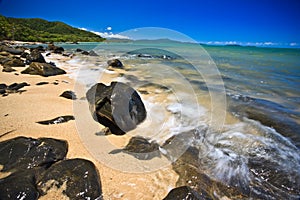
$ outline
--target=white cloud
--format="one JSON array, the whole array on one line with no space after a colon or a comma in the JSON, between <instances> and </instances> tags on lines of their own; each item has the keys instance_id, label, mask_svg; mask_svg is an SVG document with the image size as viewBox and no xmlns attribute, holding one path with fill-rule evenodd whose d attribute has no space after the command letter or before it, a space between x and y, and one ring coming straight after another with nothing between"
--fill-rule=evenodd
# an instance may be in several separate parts
<instances>
[{"instance_id":1,"label":"white cloud","mask_svg":"<svg viewBox=\"0 0 300 200\"><path fill-rule=\"evenodd\" d=\"M91 32L96 34L104 38L109 38L109 39L113 38L118 39L130 39L129 37L122 35L118 34L114 34L111 32L101 32L91 31Z\"/></svg>"},{"instance_id":2,"label":"white cloud","mask_svg":"<svg viewBox=\"0 0 300 200\"><path fill-rule=\"evenodd\" d=\"M210 45L233 45L250 46L280 46L283 44L266 41L268 42L247 42L231 41L209 41L207 42L200 42L202 43ZM292 46L292 42L290 45ZM297 45L296 43L293 45Z\"/></svg>"},{"instance_id":3,"label":"white cloud","mask_svg":"<svg viewBox=\"0 0 300 200\"><path fill-rule=\"evenodd\" d=\"M111 38L120 39L131 39L127 36L126 36L118 34L114 34L111 32L102 32L92 31L85 28L77 28L79 29L91 32L100 36L104 38L106 38L113 39ZM108 27L105 29L109 31L112 30L112 27Z\"/></svg>"},{"instance_id":4,"label":"white cloud","mask_svg":"<svg viewBox=\"0 0 300 200\"><path fill-rule=\"evenodd\" d=\"M297 46L298 44L294 42L289 44L291 46Z\"/></svg>"},{"instance_id":5,"label":"white cloud","mask_svg":"<svg viewBox=\"0 0 300 200\"><path fill-rule=\"evenodd\" d=\"M87 29L85 28L77 28L81 30L87 31Z\"/></svg>"}]
</instances>

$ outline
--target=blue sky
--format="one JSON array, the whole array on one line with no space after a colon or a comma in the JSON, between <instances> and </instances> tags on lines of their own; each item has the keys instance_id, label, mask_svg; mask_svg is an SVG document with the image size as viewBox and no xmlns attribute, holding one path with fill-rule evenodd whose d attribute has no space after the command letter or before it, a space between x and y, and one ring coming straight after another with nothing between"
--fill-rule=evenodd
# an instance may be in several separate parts
<instances>
[{"instance_id":1,"label":"blue sky","mask_svg":"<svg viewBox=\"0 0 300 200\"><path fill-rule=\"evenodd\" d=\"M300 46L300 0L179 0L108 0L74 1L54 0L50 1L30 0L26 1L22 0L0 0L0 14L12 17L37 18L42 18L52 21L62 21L75 27L86 28L86 29L102 33L107 32L106 35L115 34L134 28L145 27L160 27L172 29L185 34L197 41L213 44L236 43L259 45L292 46ZM111 26L111 30L106 29Z\"/></svg>"}]
</instances>

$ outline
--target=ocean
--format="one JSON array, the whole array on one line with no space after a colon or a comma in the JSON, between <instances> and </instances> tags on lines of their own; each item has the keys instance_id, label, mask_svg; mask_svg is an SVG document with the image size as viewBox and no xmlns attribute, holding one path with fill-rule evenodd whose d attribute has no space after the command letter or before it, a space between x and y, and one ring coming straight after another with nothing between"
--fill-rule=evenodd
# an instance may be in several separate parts
<instances>
[{"instance_id":1,"label":"ocean","mask_svg":"<svg viewBox=\"0 0 300 200\"><path fill-rule=\"evenodd\" d=\"M93 130L86 127L86 119L81 111L82 104L74 103L75 116L79 132L83 141L92 154L102 162L109 166L119 170L138 173L156 170L174 162L191 146L199 150L194 158L198 160L197 169L212 179L237 189L247 196L256 199L300 199L300 70L300 49L267 48L234 46L212 46L166 41L148 41L88 43L70 44L61 43L56 45L64 47L67 52L74 53L78 48L88 51L93 50L100 56L84 56L79 53L68 62L70 68L68 72L72 78L76 79L77 85L74 90L83 97L85 92L95 83L100 82L107 84L112 80L126 83L138 91L146 107L147 113L147 119L133 131L128 132L130 136L141 136L159 144L162 157L141 161L131 156L124 157L125 153L117 154L109 154L115 147L112 140L108 141L111 145L102 144L106 149L99 152L99 146L92 144L101 137ZM122 72L108 69L106 61L115 58L120 59L126 68ZM168 147L164 146L167 140L185 134L179 145ZM115 78L107 80L107 76Z\"/></svg>"}]
</instances>

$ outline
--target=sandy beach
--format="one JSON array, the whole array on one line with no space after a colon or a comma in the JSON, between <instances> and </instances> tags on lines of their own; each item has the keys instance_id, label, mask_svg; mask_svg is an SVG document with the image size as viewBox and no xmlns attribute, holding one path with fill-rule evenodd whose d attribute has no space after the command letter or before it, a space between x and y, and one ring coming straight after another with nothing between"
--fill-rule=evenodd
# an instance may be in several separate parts
<instances>
[{"instance_id":1,"label":"sandy beach","mask_svg":"<svg viewBox=\"0 0 300 200\"><path fill-rule=\"evenodd\" d=\"M0 135L1 133L0 141L7 140L19 136L31 137L33 138L46 137L67 140L69 147L67 158L83 158L92 161L96 166L99 172L101 181L104 199L161 199L166 196L169 190L175 187L178 176L171 168L171 166L151 173L137 174L125 173L106 166L93 157L84 146L77 132L76 125L74 120L65 123L50 125L43 125L36 123L38 121L47 120L64 115L73 115L73 101L65 98L59 97L65 90L74 90L74 80L69 78L68 75L61 75L46 77L36 75L20 74L24 67L15 67L17 71L9 73L0 72L0 82L9 85L13 83L18 83L25 82L31 85L22 88L23 92L10 94L0 98ZM70 66L65 62L71 59L60 55L52 54L48 57L44 56L47 62L51 61L56 63L59 68L66 69ZM40 199L54 199L58 197L62 198L62 191L54 189ZM50 84L40 85L35 85L45 81ZM0 66L1 72L3 67Z\"/></svg>"}]
</instances>

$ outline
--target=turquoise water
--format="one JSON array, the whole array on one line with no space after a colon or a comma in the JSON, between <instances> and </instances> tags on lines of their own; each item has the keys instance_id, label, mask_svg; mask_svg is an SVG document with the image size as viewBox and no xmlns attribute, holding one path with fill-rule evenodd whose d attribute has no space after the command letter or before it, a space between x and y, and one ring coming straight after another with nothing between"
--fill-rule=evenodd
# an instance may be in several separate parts
<instances>
[{"instance_id":1,"label":"turquoise water","mask_svg":"<svg viewBox=\"0 0 300 200\"><path fill-rule=\"evenodd\" d=\"M146 128L137 131L140 135L162 143L171 136L193 130L197 130L198 135L194 145L201 152L197 156L201 164L197 167L211 178L237 188L255 199L299 199L300 195L300 69L300 49L283 49L230 46L200 46L195 44L179 43L158 43L151 41L125 43L84 43L76 45L72 44L58 44L73 53L77 47L86 50L94 50L99 56L94 57L77 54L69 64L80 67L77 81L83 81L87 87L91 86L94 73L107 73L107 60L114 58L119 58L128 69L116 80L128 83L140 92L145 103L148 114L152 117L152 122L158 119L156 124ZM162 109L168 111L171 115L163 115ZM223 121L224 116L235 118ZM156 87L158 84L165 87ZM160 127L159 123L165 124Z\"/></svg>"}]
</instances>

